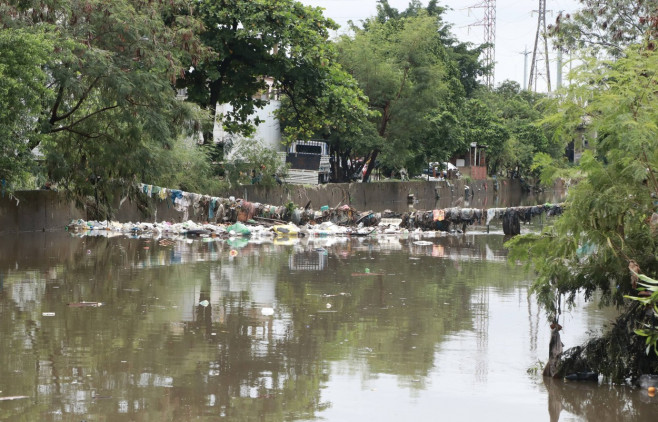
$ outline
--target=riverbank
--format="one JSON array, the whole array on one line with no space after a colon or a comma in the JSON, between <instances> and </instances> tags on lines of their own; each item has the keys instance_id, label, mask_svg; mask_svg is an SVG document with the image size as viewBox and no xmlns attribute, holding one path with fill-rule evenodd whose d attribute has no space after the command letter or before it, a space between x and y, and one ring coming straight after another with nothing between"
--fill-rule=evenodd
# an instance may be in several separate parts
<instances>
[{"instance_id":1,"label":"riverbank","mask_svg":"<svg viewBox=\"0 0 658 422\"><path fill-rule=\"evenodd\" d=\"M564 196L566 191L562 184L557 184L553 190L537 195L524 193L518 180L478 181L470 183L466 180L430 182L423 181L338 184L312 186L287 185L267 188L255 185L245 186L222 193L223 198L243 198L246 202L284 206L292 203L294 208L313 208L320 211L323 207L337 208L345 204L356 210L379 212L387 210L400 214L415 210L428 210L455 207L486 209L541 204L547 202L556 202ZM61 192L44 191L17 191L13 196L6 195L0 199L0 233L61 230L72 220L89 220L94 218L84 209L78 207ZM185 206L161 199L151 188L150 195L148 189L139 202L117 196L114 206L116 210L113 220L120 222L182 222L190 220L201 223L209 220L207 209L203 212L192 203Z\"/></svg>"}]
</instances>

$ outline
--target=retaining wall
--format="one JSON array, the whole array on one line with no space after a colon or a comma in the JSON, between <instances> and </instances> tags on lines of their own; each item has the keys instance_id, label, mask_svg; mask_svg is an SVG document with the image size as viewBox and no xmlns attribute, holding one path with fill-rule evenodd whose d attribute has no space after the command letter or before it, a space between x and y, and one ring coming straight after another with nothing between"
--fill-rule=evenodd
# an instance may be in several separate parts
<instances>
[{"instance_id":1,"label":"retaining wall","mask_svg":"<svg viewBox=\"0 0 658 422\"><path fill-rule=\"evenodd\" d=\"M295 185L288 185L265 188L256 185L244 186L218 195L224 197L234 196L252 202L274 205L282 205L291 202L301 208L311 201L310 207L317 210L324 205L331 207L348 204L360 211L372 210L376 212L386 210L402 213L411 209L426 210L456 206L478 208L503 207L540 204L546 202L558 202L564 195L564 191L559 184L555 190L539 195L523 194L518 180L499 180L496 188L494 180L467 182L463 180L432 182L423 181L338 184L329 184L310 187ZM85 211L77 208L60 193L49 191L19 191L12 197L6 194L0 198L0 234L10 233L61 230L73 219L88 219ZM207 216L189 207L185 212L178 212L170 202L149 198L152 210L148 215L127 199L121 205L118 198L115 205L117 211L114 219L122 222L133 221L182 221L186 219L205 221Z\"/></svg>"}]
</instances>

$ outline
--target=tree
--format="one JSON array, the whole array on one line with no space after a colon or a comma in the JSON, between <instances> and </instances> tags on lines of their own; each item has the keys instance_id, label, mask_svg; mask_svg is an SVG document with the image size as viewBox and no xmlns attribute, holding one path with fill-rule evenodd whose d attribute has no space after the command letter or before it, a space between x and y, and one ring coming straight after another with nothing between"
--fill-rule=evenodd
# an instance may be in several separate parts
<instances>
[{"instance_id":1,"label":"tree","mask_svg":"<svg viewBox=\"0 0 658 422\"><path fill-rule=\"evenodd\" d=\"M443 21L443 15L448 9L438 5L437 0L430 0L425 8L419 0L410 0L407 9L401 12L389 5L388 0L378 0L376 20L381 23L398 20L404 18L410 18L427 15L436 19L437 29L440 39L452 61L456 62L459 77L467 97L471 96L480 85L478 78L493 70L486 68L479 58L488 45L475 46L471 43L458 41L451 32L453 26ZM363 27L368 27L366 22Z\"/></svg>"},{"instance_id":2,"label":"tree","mask_svg":"<svg viewBox=\"0 0 658 422\"><path fill-rule=\"evenodd\" d=\"M465 138L480 145L487 145L487 165L489 169L489 173L496 173L496 171L501 164L505 144L509 138L509 132L501 119L496 117L486 104L477 99L470 99L466 105L464 114Z\"/></svg>"},{"instance_id":3,"label":"tree","mask_svg":"<svg viewBox=\"0 0 658 422\"><path fill-rule=\"evenodd\" d=\"M277 114L285 137L290 140L321 140L328 143L332 160L332 180L339 182L351 182L351 176L357 172L357 158L367 154L378 140L374 126L367 119L377 117L377 112L368 109L368 100L354 78L349 74L335 61L330 60L322 79L313 82L321 86L320 90L323 94L315 98L302 97L295 100L285 97Z\"/></svg>"},{"instance_id":4,"label":"tree","mask_svg":"<svg viewBox=\"0 0 658 422\"><path fill-rule=\"evenodd\" d=\"M528 179L538 176L533 168L535 154L547 154L550 158L559 159L564 153L564 146L562 140L553 136L552 126L539 123L545 106L543 102L544 95L527 91L521 89L518 83L511 81L505 81L492 91L482 89L477 91L475 95L488 110L480 116L475 116L466 122L477 122L473 125L476 131L484 123L477 123L478 119L483 119L489 112L493 123L502 125L508 135L507 138L493 138L487 151L489 174L508 173L513 172L524 179Z\"/></svg>"},{"instance_id":5,"label":"tree","mask_svg":"<svg viewBox=\"0 0 658 422\"><path fill-rule=\"evenodd\" d=\"M218 118L228 132L250 135L254 128L249 119L257 107L262 107L267 100L258 95L268 90L264 78L268 76L274 79L273 91L287 96L293 104L298 101L311 102L323 93L319 90L323 85L314 83L327 77L325 67L330 63L331 46L328 40L330 29L337 29L336 24L322 15L321 9L308 6L293 0L203 0L198 3L199 14L204 24L200 37L203 42L213 52L185 72L185 77L178 80L179 87L186 87L188 98L201 106L209 112L213 122ZM216 116L216 104L229 104L233 108L221 116ZM204 129L204 143L212 143L212 125Z\"/></svg>"},{"instance_id":6,"label":"tree","mask_svg":"<svg viewBox=\"0 0 658 422\"><path fill-rule=\"evenodd\" d=\"M570 51L589 49L595 54L603 53L613 57L621 56L626 46L634 43L638 43L649 38L654 38L658 30L658 7L655 2L643 0L579 0L583 7L574 14L558 15L555 25L551 26L549 30L556 40L559 48Z\"/></svg>"},{"instance_id":7,"label":"tree","mask_svg":"<svg viewBox=\"0 0 658 422\"><path fill-rule=\"evenodd\" d=\"M5 29L0 32L0 103L4 105L0 110L0 178L3 182L3 189L21 181L28 177L33 161L28 145L28 141L38 129L38 120L41 113L43 102L48 100L51 93L46 87L48 78L45 66L54 47L51 39L42 31L31 32L21 29Z\"/></svg>"},{"instance_id":8,"label":"tree","mask_svg":"<svg viewBox=\"0 0 658 422\"><path fill-rule=\"evenodd\" d=\"M48 177L83 201L92 195L96 205L109 204L114 189L131 184L135 178L146 181L169 169L154 167L150 147L169 148L179 138L184 127L194 128L193 124L200 116L190 104L177 99L172 84L185 65L198 59L205 51L194 35L198 28L198 22L187 14L191 4L185 1L162 2L81 0L43 2L42 1L2 2L2 30L19 30L35 33L42 29L50 36L55 47L48 54L46 62L34 63L47 75L46 94L42 99L40 112L34 130L24 134L28 152L38 146L44 157Z\"/></svg>"},{"instance_id":9,"label":"tree","mask_svg":"<svg viewBox=\"0 0 658 422\"><path fill-rule=\"evenodd\" d=\"M553 321L559 318L561 298L565 298L565 306L572 305L578 292L583 292L586 299L592 299L594 292L600 292L601 304L614 304L625 309L611 332L600 341L593 341L586 350L589 361L592 369L619 380L658 370L658 356L646 356L645 337L632 336L633 330L644 330L649 326L653 346L658 338L654 323L657 313L639 304L630 305L624 299L625 295L637 297L642 294L635 272L655 279L657 274L658 216L656 212L658 157L658 95L655 87L658 74L658 54L646 45L628 47L617 61L601 61L587 58L563 97L555 100L555 113L550 119L569 129L584 125L592 138L592 150L584 152L579 169L584 177L569 192L564 213L554 224L540 235L521 236L511 241L512 259L523 258L533 260L539 275L532 288Z\"/></svg>"},{"instance_id":10,"label":"tree","mask_svg":"<svg viewBox=\"0 0 658 422\"><path fill-rule=\"evenodd\" d=\"M437 19L424 13L420 16L388 20L383 23L376 19L367 20L361 29L354 27L354 37L343 36L338 43L341 65L358 80L360 86L369 99L370 107L380 113L373 121L380 139L365 158L368 166L364 179L368 178L381 153L383 162L392 167L400 167L428 159L444 161L456 150L463 146L463 138L456 136L444 138L445 134L457 127L459 108L464 94L455 62L451 61L437 29ZM423 151L432 151L438 154L422 158Z\"/></svg>"}]
</instances>

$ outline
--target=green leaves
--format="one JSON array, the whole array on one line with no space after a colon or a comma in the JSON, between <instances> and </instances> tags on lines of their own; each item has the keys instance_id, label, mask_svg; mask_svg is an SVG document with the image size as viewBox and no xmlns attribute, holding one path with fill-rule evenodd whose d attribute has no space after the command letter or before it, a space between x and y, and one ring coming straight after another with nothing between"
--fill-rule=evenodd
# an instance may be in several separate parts
<instances>
[{"instance_id":1,"label":"green leaves","mask_svg":"<svg viewBox=\"0 0 658 422\"><path fill-rule=\"evenodd\" d=\"M371 117L371 123L379 135L379 141L369 153L367 157L374 157L393 170L408 166L413 171L427 165L427 161L446 161L455 151L464 147L463 136L460 126L464 89L460 81L459 64L451 57L452 39L445 38L443 33L437 30L438 17L418 8L409 10L402 14L382 3L379 17L365 21L362 28L354 28L354 37L343 36L338 43L339 59L344 68L358 81L369 101L370 108L379 112L376 117ZM461 49L460 53L464 59L468 52ZM371 169L374 164L374 158L371 162Z\"/></svg>"},{"instance_id":2,"label":"green leaves","mask_svg":"<svg viewBox=\"0 0 658 422\"><path fill-rule=\"evenodd\" d=\"M185 65L180 59L195 61L203 50L194 34L199 24L188 15L190 5L187 1L147 2L132 0L103 1L99 0L51 1L47 6L38 1L13 2L2 5L6 12L2 17L2 37L16 32L24 34L36 50L32 52L17 44L7 46L8 54L3 54L1 60L29 52L31 59L21 59L24 74L33 86L26 84L24 92L34 96L38 101L29 100L23 110L31 123L18 142L28 152L38 146L43 158L44 174L84 202L90 195L97 204L111 201L111 191L164 169L151 169L150 148L169 148L177 142L185 127L194 126L203 118L191 105L177 99L171 83ZM11 104L19 101L20 95L11 94Z\"/></svg>"},{"instance_id":3,"label":"green leaves","mask_svg":"<svg viewBox=\"0 0 658 422\"><path fill-rule=\"evenodd\" d=\"M31 31L23 29L7 28L0 30L0 101L3 105L0 109L0 180L4 180L11 186L26 180L33 165L33 159L29 143L44 136L39 131L38 119L43 111L43 106L53 95L46 87L48 80L47 64L54 47L53 39L45 30Z\"/></svg>"},{"instance_id":4,"label":"green leaves","mask_svg":"<svg viewBox=\"0 0 658 422\"><path fill-rule=\"evenodd\" d=\"M190 99L209 111L214 118L216 104L231 104L231 109L220 116L226 132L249 135L254 127L249 120L255 109L264 105L260 95L268 91L274 97L276 92L297 101L308 101L323 94L325 86L322 82L328 78L326 68L334 60L334 52L328 40L329 30L337 28L334 22L322 16L321 9L308 6L293 0L276 1L272 0L205 0L198 3L199 14L205 26L199 37L213 52L185 72L185 77L178 80L178 87L186 87ZM204 131L204 142L209 143L212 139L212 132L209 128ZM263 79L267 76L274 80L274 86L268 87Z\"/></svg>"},{"instance_id":5,"label":"green leaves","mask_svg":"<svg viewBox=\"0 0 658 422\"><path fill-rule=\"evenodd\" d=\"M563 215L539 237L523 236L508 243L512 249L511 256L533 260L538 276L533 288L552 319L555 313L557 296L564 296L569 304L582 291L587 299L599 291L601 305L614 304L620 307L627 305L629 299L646 307L646 311L628 312L636 334L645 337L647 352L652 348L658 353L658 331L655 327L655 319L658 315L658 284L654 277L658 273L657 240L650 222L657 206L658 188L656 181L658 141L658 104L655 90L658 61L656 53L641 46L633 46L624 50L624 56L616 61L583 60L583 66L574 73L572 83L550 106L554 114L543 120L555 125L557 133L564 138L589 143L589 148L583 152L577 171L581 177L577 184L570 188ZM548 156L537 155L534 165L541 169L543 178L558 174L561 170ZM630 263L645 274L629 271Z\"/></svg>"},{"instance_id":6,"label":"green leaves","mask_svg":"<svg viewBox=\"0 0 658 422\"><path fill-rule=\"evenodd\" d=\"M556 38L557 46L568 51L587 49L596 55L618 57L623 56L625 47L634 43L640 43L656 31L656 10L654 2L641 0L589 0L582 3L582 9L572 15L560 15L555 26L550 29L551 34Z\"/></svg>"}]
</instances>

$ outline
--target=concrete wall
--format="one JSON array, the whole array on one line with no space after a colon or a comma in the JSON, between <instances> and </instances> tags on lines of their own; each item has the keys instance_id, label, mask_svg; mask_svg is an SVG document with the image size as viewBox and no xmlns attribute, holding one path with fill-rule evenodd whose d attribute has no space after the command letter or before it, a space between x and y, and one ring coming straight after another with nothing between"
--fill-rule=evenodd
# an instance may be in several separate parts
<instances>
[{"instance_id":1,"label":"concrete wall","mask_svg":"<svg viewBox=\"0 0 658 422\"><path fill-rule=\"evenodd\" d=\"M555 190L538 195L523 194L517 180L500 180L495 188L493 180L467 183L463 180L448 182L425 182L421 181L401 182L330 184L308 187L296 185L279 186L267 189L256 185L244 186L221 195L225 197L233 196L255 202L279 206L291 202L301 208L310 202L310 207L316 210L325 205L332 207L348 204L360 211L372 210L376 212L386 210L402 213L411 209L424 210L455 207L487 208L542 204L546 202L557 202L563 199L564 191L559 185ZM60 193L49 191L19 191L13 199L6 195L0 199L0 234L26 232L62 230L72 219L87 218L85 211L78 209ZM190 207L184 212L177 211L169 200L162 201L154 198L147 199L151 206L149 210L127 199L121 205L118 197L115 204L116 214L114 219L122 222L135 221L166 221L179 222L189 219L202 222L207 220L207 216Z\"/></svg>"},{"instance_id":2,"label":"concrete wall","mask_svg":"<svg viewBox=\"0 0 658 422\"><path fill-rule=\"evenodd\" d=\"M64 195L51 191L18 191L12 198L7 194L0 199L0 233L30 232L63 229L67 223L73 219L85 218L84 211L77 209L73 203L65 199Z\"/></svg>"},{"instance_id":3,"label":"concrete wall","mask_svg":"<svg viewBox=\"0 0 658 422\"><path fill-rule=\"evenodd\" d=\"M403 212L409 210L408 195L413 195L414 200L413 207L417 209L432 209L459 206L479 208L502 207L543 203L547 201L554 202L563 198L564 191L559 184L554 190L537 195L532 195L524 193L518 180L503 180L496 182L492 180L473 181L468 183L463 179L453 181L430 182L422 181L337 184L329 184L310 187L295 185L276 186L268 189L255 185L244 186L233 190L228 194L250 201L276 205L292 202L302 207L311 201L311 208L318 209L325 204L332 208L346 203L360 210L382 211L388 209L397 212ZM467 198L466 185L469 189Z\"/></svg>"}]
</instances>

